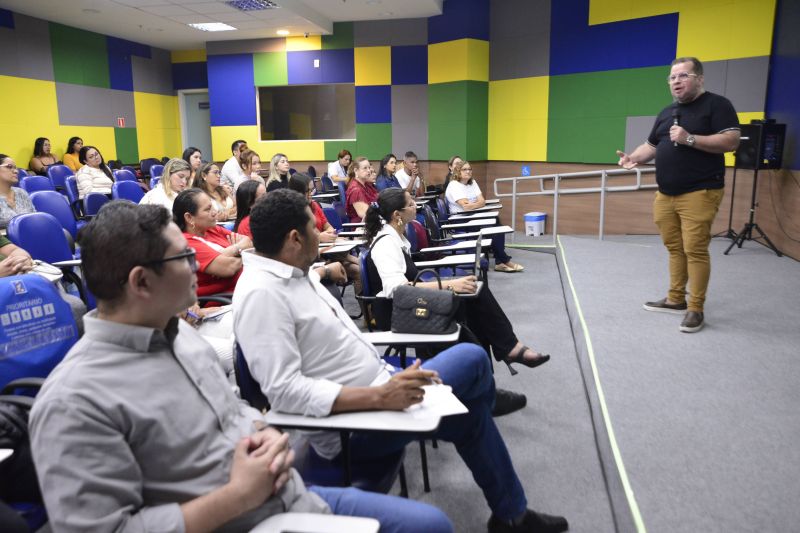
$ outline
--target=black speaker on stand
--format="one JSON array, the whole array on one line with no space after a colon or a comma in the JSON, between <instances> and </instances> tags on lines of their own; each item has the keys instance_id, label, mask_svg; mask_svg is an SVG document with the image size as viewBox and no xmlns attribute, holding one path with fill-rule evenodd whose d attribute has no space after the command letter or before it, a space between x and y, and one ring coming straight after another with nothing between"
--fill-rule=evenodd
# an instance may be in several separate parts
<instances>
[{"instance_id":1,"label":"black speaker on stand","mask_svg":"<svg viewBox=\"0 0 800 533\"><path fill-rule=\"evenodd\" d=\"M786 124L777 124L772 120L754 120L748 125L741 125L741 137L740 144L735 153L735 160L728 229L724 236L733 239L731 245L723 252L727 256L734 246L742 247L744 241L762 238L767 246L779 257L783 255L774 245L754 220L757 204L757 193L758 173L759 169L781 169ZM732 228L732 222L736 175L737 169L750 169L754 171L749 219L740 232L736 233ZM754 239L753 235L754 231L758 232Z\"/></svg>"}]
</instances>

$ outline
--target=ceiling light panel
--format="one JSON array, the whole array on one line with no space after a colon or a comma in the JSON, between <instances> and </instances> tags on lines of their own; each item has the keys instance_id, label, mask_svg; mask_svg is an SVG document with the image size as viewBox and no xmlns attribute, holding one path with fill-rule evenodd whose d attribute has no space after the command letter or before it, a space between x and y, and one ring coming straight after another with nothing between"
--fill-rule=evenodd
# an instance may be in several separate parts
<instances>
[{"instance_id":1,"label":"ceiling light panel","mask_svg":"<svg viewBox=\"0 0 800 533\"><path fill-rule=\"evenodd\" d=\"M238 29L232 26L222 23L216 22L214 23L188 24L190 26L196 29L203 31L211 32L224 31L230 31Z\"/></svg>"},{"instance_id":2,"label":"ceiling light panel","mask_svg":"<svg viewBox=\"0 0 800 533\"><path fill-rule=\"evenodd\" d=\"M233 0L225 2L225 3L230 6L241 11L259 11L269 9L273 9L281 7L277 3L270 0Z\"/></svg>"}]
</instances>

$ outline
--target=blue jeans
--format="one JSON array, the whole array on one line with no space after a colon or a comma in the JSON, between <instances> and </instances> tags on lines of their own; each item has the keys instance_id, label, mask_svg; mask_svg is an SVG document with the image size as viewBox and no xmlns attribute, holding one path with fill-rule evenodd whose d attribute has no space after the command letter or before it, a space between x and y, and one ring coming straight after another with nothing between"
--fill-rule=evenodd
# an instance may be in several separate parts
<instances>
[{"instance_id":1,"label":"blue jeans","mask_svg":"<svg viewBox=\"0 0 800 533\"><path fill-rule=\"evenodd\" d=\"M498 234L496 235L492 235L491 238L492 243L491 245L494 252L495 260L496 264L506 263L511 260L511 256L506 253L505 246L505 234Z\"/></svg>"},{"instance_id":2,"label":"blue jeans","mask_svg":"<svg viewBox=\"0 0 800 533\"><path fill-rule=\"evenodd\" d=\"M453 526L448 517L439 509L431 505L399 497L363 491L353 488L334 488L313 486L308 489L317 494L328 504L335 515L366 517L377 519L381 524L380 529L381 533L417 533L423 531L433 533L453 533Z\"/></svg>"},{"instance_id":3,"label":"blue jeans","mask_svg":"<svg viewBox=\"0 0 800 533\"><path fill-rule=\"evenodd\" d=\"M452 442L483 492L489 506L496 517L503 520L510 520L522 514L527 506L527 500L505 444L495 424L491 414L495 393L494 381L489 359L485 350L478 345L462 343L448 349L422 364L424 368L437 371L444 383L452 387L453 392L469 410L467 414L444 417L433 437L445 441ZM356 460L360 457L379 457L399 450L422 436L412 433L354 433L351 438L351 455Z\"/></svg>"}]
</instances>

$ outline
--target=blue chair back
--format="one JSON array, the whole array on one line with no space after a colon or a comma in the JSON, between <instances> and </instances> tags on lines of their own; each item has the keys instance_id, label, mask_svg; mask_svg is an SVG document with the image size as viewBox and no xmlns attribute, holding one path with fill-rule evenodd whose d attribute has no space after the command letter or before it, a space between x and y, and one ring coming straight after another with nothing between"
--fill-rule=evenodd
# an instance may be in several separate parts
<instances>
[{"instance_id":1,"label":"blue chair back","mask_svg":"<svg viewBox=\"0 0 800 533\"><path fill-rule=\"evenodd\" d=\"M440 222L446 221L449 217L449 211L446 200L439 196L436 200L437 209L438 213L438 218Z\"/></svg>"},{"instance_id":2,"label":"blue chair back","mask_svg":"<svg viewBox=\"0 0 800 533\"><path fill-rule=\"evenodd\" d=\"M343 227L342 225L342 221L337 210L333 207L322 207L323 211L328 221L335 230L341 231Z\"/></svg>"},{"instance_id":3,"label":"blue chair back","mask_svg":"<svg viewBox=\"0 0 800 533\"><path fill-rule=\"evenodd\" d=\"M95 216L103 205L109 201L108 197L102 193L89 193L84 197L83 204L83 211L86 216Z\"/></svg>"},{"instance_id":4,"label":"blue chair back","mask_svg":"<svg viewBox=\"0 0 800 533\"><path fill-rule=\"evenodd\" d=\"M35 175L31 175L20 180L20 185L26 192L30 193L38 191L44 191L48 190L52 191L56 190L53 184L48 177Z\"/></svg>"},{"instance_id":5,"label":"blue chair back","mask_svg":"<svg viewBox=\"0 0 800 533\"><path fill-rule=\"evenodd\" d=\"M74 174L73 170L66 165L60 164L49 166L46 173L57 190L62 190L66 189L66 178Z\"/></svg>"},{"instance_id":6,"label":"blue chair back","mask_svg":"<svg viewBox=\"0 0 800 533\"><path fill-rule=\"evenodd\" d=\"M130 170L124 169L114 171L114 177L115 181L137 181L135 173Z\"/></svg>"},{"instance_id":7,"label":"blue chair back","mask_svg":"<svg viewBox=\"0 0 800 533\"><path fill-rule=\"evenodd\" d=\"M161 179L160 177L152 177L150 180L150 188L152 189L156 187L159 183Z\"/></svg>"},{"instance_id":8,"label":"blue chair back","mask_svg":"<svg viewBox=\"0 0 800 533\"><path fill-rule=\"evenodd\" d=\"M8 227L8 237L13 243L27 251L32 258L51 263L74 259L62 226L56 218L48 213L37 212L18 215L10 220Z\"/></svg>"},{"instance_id":9,"label":"blue chair back","mask_svg":"<svg viewBox=\"0 0 800 533\"><path fill-rule=\"evenodd\" d=\"M42 212L49 213L58 220L62 227L68 231L74 240L77 234L78 226L76 219L67 199L63 194L53 191L37 191L30 195L31 201L37 212Z\"/></svg>"},{"instance_id":10,"label":"blue chair back","mask_svg":"<svg viewBox=\"0 0 800 533\"><path fill-rule=\"evenodd\" d=\"M344 203L337 201L332 201L331 206L338 214L341 221L349 220Z\"/></svg>"},{"instance_id":11,"label":"blue chair back","mask_svg":"<svg viewBox=\"0 0 800 533\"><path fill-rule=\"evenodd\" d=\"M118 181L112 184L112 199L121 199L128 200L134 203L138 204L144 195L144 192L136 181L125 181Z\"/></svg>"},{"instance_id":12,"label":"blue chair back","mask_svg":"<svg viewBox=\"0 0 800 533\"><path fill-rule=\"evenodd\" d=\"M264 395L259 384L251 374L242 350L237 341L235 348L235 355L234 366L236 381L241 393L241 397L253 407L259 410L270 408L268 400Z\"/></svg>"},{"instance_id":13,"label":"blue chair back","mask_svg":"<svg viewBox=\"0 0 800 533\"><path fill-rule=\"evenodd\" d=\"M127 165L123 165L125 166L122 166L121 170L126 170L130 172L135 176L137 175L137 171L133 166Z\"/></svg>"},{"instance_id":14,"label":"blue chair back","mask_svg":"<svg viewBox=\"0 0 800 533\"><path fill-rule=\"evenodd\" d=\"M407 224L405 228L405 233L406 237L410 244L410 249L411 253L415 253L419 251L420 248L416 232L412 224L413 221Z\"/></svg>"},{"instance_id":15,"label":"blue chair back","mask_svg":"<svg viewBox=\"0 0 800 533\"><path fill-rule=\"evenodd\" d=\"M342 204L346 205L346 183L341 181L336 183L337 184L340 195L340 199L342 203Z\"/></svg>"},{"instance_id":16,"label":"blue chair back","mask_svg":"<svg viewBox=\"0 0 800 533\"><path fill-rule=\"evenodd\" d=\"M289 172L289 176L291 176L295 174L297 172L296 169L290 167Z\"/></svg>"},{"instance_id":17,"label":"blue chair back","mask_svg":"<svg viewBox=\"0 0 800 533\"><path fill-rule=\"evenodd\" d=\"M78 330L69 305L61 297L56 287L50 282L36 274L27 274L0 278L0 305L4 309L13 309L0 322L0 343L4 348L3 355L0 359L0 389L9 382L19 378L36 377L47 377L52 370L62 359L78 338Z\"/></svg>"},{"instance_id":18,"label":"blue chair back","mask_svg":"<svg viewBox=\"0 0 800 533\"><path fill-rule=\"evenodd\" d=\"M160 164L159 160L155 158L148 158L140 161L140 169L144 177L145 176L151 176L151 167L154 165Z\"/></svg>"},{"instance_id":19,"label":"blue chair back","mask_svg":"<svg viewBox=\"0 0 800 533\"><path fill-rule=\"evenodd\" d=\"M18 179L21 179L28 176L28 175L27 171L21 168L18 168Z\"/></svg>"},{"instance_id":20,"label":"blue chair back","mask_svg":"<svg viewBox=\"0 0 800 533\"><path fill-rule=\"evenodd\" d=\"M308 169L307 170L307 175L313 178L316 178L317 176L315 167L313 165L309 165Z\"/></svg>"},{"instance_id":21,"label":"blue chair back","mask_svg":"<svg viewBox=\"0 0 800 533\"><path fill-rule=\"evenodd\" d=\"M370 286L368 272L368 266L367 259L371 250L367 248L360 251L358 258L360 269L360 275L362 283L362 296L374 296Z\"/></svg>"},{"instance_id":22,"label":"blue chair back","mask_svg":"<svg viewBox=\"0 0 800 533\"><path fill-rule=\"evenodd\" d=\"M159 178L163 175L164 165L159 164L155 164L150 167L150 174L151 178Z\"/></svg>"},{"instance_id":23,"label":"blue chair back","mask_svg":"<svg viewBox=\"0 0 800 533\"><path fill-rule=\"evenodd\" d=\"M77 180L75 176L70 176L66 178L66 195L74 214L77 217L81 216L82 208L79 196L79 191L77 185Z\"/></svg>"},{"instance_id":24,"label":"blue chair back","mask_svg":"<svg viewBox=\"0 0 800 533\"><path fill-rule=\"evenodd\" d=\"M326 192L335 189L332 179L325 173L321 178L323 189L324 190L320 192Z\"/></svg>"}]
</instances>

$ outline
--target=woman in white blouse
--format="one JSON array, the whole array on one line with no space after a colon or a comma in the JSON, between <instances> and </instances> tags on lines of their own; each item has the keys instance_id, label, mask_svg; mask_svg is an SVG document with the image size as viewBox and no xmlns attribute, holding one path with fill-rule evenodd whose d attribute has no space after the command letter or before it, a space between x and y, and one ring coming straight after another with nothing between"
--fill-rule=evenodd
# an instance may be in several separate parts
<instances>
[{"instance_id":1,"label":"woman in white blouse","mask_svg":"<svg viewBox=\"0 0 800 533\"><path fill-rule=\"evenodd\" d=\"M105 163L103 158L98 149L93 146L86 145L81 148L79 152L79 162L83 165L76 174L76 178L79 194L79 198L83 199L88 193L100 193L110 195L112 186L114 180L112 172Z\"/></svg>"},{"instance_id":2,"label":"woman in white blouse","mask_svg":"<svg viewBox=\"0 0 800 533\"><path fill-rule=\"evenodd\" d=\"M371 291L378 297L391 298L396 287L412 282L417 274L417 269L410 256L410 245L405 236L405 226L416 217L416 203L409 193L402 189L388 188L381 192L377 203L370 206L365 218L365 237L372 246L367 262L367 272ZM489 344L496 359L508 363L518 363L532 368L547 362L551 356L536 352L519 341L514 333L512 325L486 284L475 296L460 298L459 321L465 323L482 344ZM442 290L451 290L460 294L476 294L477 285L475 276L471 275L442 281ZM373 305L373 313L379 327L383 329L391 322L391 304L378 299ZM439 289L438 281L417 282L417 287Z\"/></svg>"},{"instance_id":3,"label":"woman in white blouse","mask_svg":"<svg viewBox=\"0 0 800 533\"><path fill-rule=\"evenodd\" d=\"M156 187L146 193L140 201L140 204L150 204L161 205L172 211L174 201L178 194L186 188L191 172L190 164L182 159L174 158L168 161L164 168L161 179Z\"/></svg>"},{"instance_id":4,"label":"woman in white blouse","mask_svg":"<svg viewBox=\"0 0 800 533\"><path fill-rule=\"evenodd\" d=\"M454 156L451 174L451 180L447 185L445 196L450 213L461 213L484 207L486 203L479 186L473 178L471 163ZM503 234L491 236L495 262L495 271L508 273L521 272L525 269L522 265L512 262L505 249L505 238Z\"/></svg>"},{"instance_id":5,"label":"woman in white blouse","mask_svg":"<svg viewBox=\"0 0 800 533\"><path fill-rule=\"evenodd\" d=\"M343 149L338 154L337 160L328 164L328 176L334 183L339 182L345 182L346 185L349 181L348 170L352 160L352 155L349 150Z\"/></svg>"}]
</instances>

